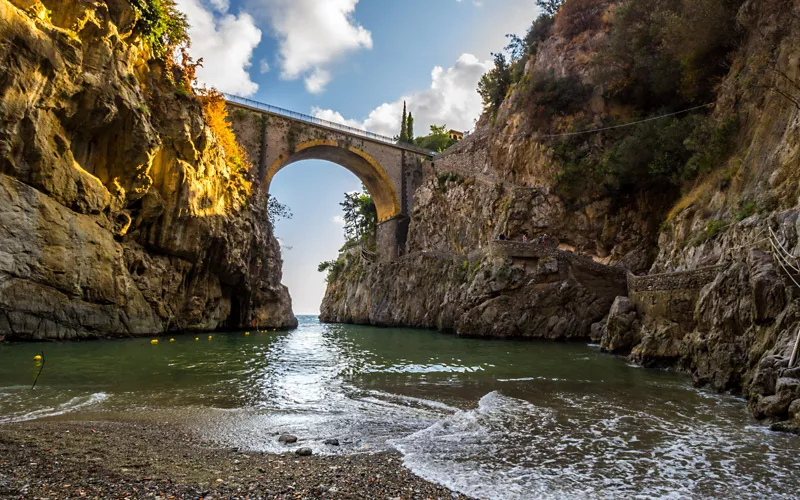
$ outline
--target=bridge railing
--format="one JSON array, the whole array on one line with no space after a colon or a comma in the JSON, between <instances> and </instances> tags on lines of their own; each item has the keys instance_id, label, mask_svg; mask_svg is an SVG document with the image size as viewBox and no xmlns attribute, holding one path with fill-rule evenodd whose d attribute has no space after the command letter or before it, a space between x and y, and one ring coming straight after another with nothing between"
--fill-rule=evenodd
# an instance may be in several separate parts
<instances>
[{"instance_id":1,"label":"bridge railing","mask_svg":"<svg viewBox=\"0 0 800 500\"><path fill-rule=\"evenodd\" d=\"M231 94L222 93L227 101L262 110L269 113L294 119L330 128L369 139L393 145L400 148L412 151L429 156L434 156L436 153L428 149L409 144L402 144L397 142L394 138L374 133L361 129L317 118L312 116L278 107L246 98Z\"/></svg>"}]
</instances>

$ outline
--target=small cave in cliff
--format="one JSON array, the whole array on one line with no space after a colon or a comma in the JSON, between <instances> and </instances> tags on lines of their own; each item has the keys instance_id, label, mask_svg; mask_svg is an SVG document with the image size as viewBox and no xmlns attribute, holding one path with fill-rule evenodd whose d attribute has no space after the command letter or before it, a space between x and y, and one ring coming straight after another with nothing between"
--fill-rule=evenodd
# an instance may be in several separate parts
<instances>
[{"instance_id":1,"label":"small cave in cliff","mask_svg":"<svg viewBox=\"0 0 800 500\"><path fill-rule=\"evenodd\" d=\"M232 287L225 287L223 290L223 295L230 298L231 309L228 317L222 325L222 328L227 329L232 329L239 328L248 324L248 320L247 316L249 300L247 297L237 294L237 290Z\"/></svg>"}]
</instances>

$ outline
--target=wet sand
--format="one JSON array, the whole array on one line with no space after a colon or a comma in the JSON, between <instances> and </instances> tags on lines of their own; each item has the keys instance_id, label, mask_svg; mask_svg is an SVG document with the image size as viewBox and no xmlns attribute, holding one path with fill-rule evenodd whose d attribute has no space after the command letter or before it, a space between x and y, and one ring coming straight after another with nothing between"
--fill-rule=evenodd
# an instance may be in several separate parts
<instances>
[{"instance_id":1,"label":"wet sand","mask_svg":"<svg viewBox=\"0 0 800 500\"><path fill-rule=\"evenodd\" d=\"M155 424L151 422L103 421L78 421L46 419L0 425L0 498L177 498L181 499L242 498L360 498L433 499L469 498L417 477L402 465L401 455L392 453L365 454L349 456L321 456L299 457L292 453L277 455L244 452L203 442L176 426Z\"/></svg>"}]
</instances>

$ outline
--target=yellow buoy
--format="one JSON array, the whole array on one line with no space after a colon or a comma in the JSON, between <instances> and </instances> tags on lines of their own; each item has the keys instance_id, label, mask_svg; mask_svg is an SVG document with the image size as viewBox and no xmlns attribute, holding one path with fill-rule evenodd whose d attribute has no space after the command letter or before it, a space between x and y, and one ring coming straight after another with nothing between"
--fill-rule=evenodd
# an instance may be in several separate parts
<instances>
[{"instance_id":1,"label":"yellow buoy","mask_svg":"<svg viewBox=\"0 0 800 500\"><path fill-rule=\"evenodd\" d=\"M193 340L198 341L199 341L199 337L198 339L197 337Z\"/></svg>"},{"instance_id":2,"label":"yellow buoy","mask_svg":"<svg viewBox=\"0 0 800 500\"><path fill-rule=\"evenodd\" d=\"M173 338L172 338L169 340L171 343L176 341L175 340L174 338Z\"/></svg>"},{"instance_id":3,"label":"yellow buoy","mask_svg":"<svg viewBox=\"0 0 800 500\"><path fill-rule=\"evenodd\" d=\"M245 332L245 336L249 336L250 334L250 332Z\"/></svg>"},{"instance_id":4,"label":"yellow buoy","mask_svg":"<svg viewBox=\"0 0 800 500\"><path fill-rule=\"evenodd\" d=\"M212 340L213 337L210 335L208 336L208 340Z\"/></svg>"},{"instance_id":5,"label":"yellow buoy","mask_svg":"<svg viewBox=\"0 0 800 500\"><path fill-rule=\"evenodd\" d=\"M153 345L159 344L157 343L160 342L156 339L154 339L149 342Z\"/></svg>"},{"instance_id":6,"label":"yellow buoy","mask_svg":"<svg viewBox=\"0 0 800 500\"><path fill-rule=\"evenodd\" d=\"M42 360L42 356L40 355L35 355L33 359L35 360L33 361L40 361Z\"/></svg>"}]
</instances>

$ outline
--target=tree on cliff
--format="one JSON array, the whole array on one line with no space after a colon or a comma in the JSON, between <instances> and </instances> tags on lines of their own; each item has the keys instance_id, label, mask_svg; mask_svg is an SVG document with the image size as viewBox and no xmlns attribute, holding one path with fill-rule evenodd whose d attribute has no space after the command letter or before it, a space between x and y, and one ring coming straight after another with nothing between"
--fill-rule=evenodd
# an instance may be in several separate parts
<instances>
[{"instance_id":1,"label":"tree on cliff","mask_svg":"<svg viewBox=\"0 0 800 500\"><path fill-rule=\"evenodd\" d=\"M409 144L414 144L415 140L414 133L414 120L413 116L410 112L408 115L406 129L406 142Z\"/></svg>"},{"instance_id":2,"label":"tree on cliff","mask_svg":"<svg viewBox=\"0 0 800 500\"><path fill-rule=\"evenodd\" d=\"M345 198L341 205L344 212L344 226L345 238L350 242L355 242L365 244L369 247L374 247L375 233L377 225L377 209L371 196L364 189L364 192L345 193Z\"/></svg>"},{"instance_id":3,"label":"tree on cliff","mask_svg":"<svg viewBox=\"0 0 800 500\"><path fill-rule=\"evenodd\" d=\"M542 10L543 14L554 18L564 3L564 0L536 0L536 5Z\"/></svg>"},{"instance_id":4,"label":"tree on cliff","mask_svg":"<svg viewBox=\"0 0 800 500\"><path fill-rule=\"evenodd\" d=\"M482 99L484 110L495 113L502 103L511 84L511 73L509 65L504 54L500 53L493 53L494 61L494 68L481 77L478 87L478 92Z\"/></svg>"},{"instance_id":5,"label":"tree on cliff","mask_svg":"<svg viewBox=\"0 0 800 500\"><path fill-rule=\"evenodd\" d=\"M274 227L277 221L284 219L292 219L293 214L288 206L279 202L274 196L268 194L268 199L267 208L269 221Z\"/></svg>"},{"instance_id":6,"label":"tree on cliff","mask_svg":"<svg viewBox=\"0 0 800 500\"><path fill-rule=\"evenodd\" d=\"M431 125L430 128L430 134L416 139L415 142L418 146L434 151L441 152L454 144L455 142L447 133L446 125L439 126Z\"/></svg>"},{"instance_id":7,"label":"tree on cliff","mask_svg":"<svg viewBox=\"0 0 800 500\"><path fill-rule=\"evenodd\" d=\"M401 121L401 129L399 137L399 143L406 143L408 139L407 128L407 115L406 102L404 101L403 105L403 109Z\"/></svg>"},{"instance_id":8,"label":"tree on cliff","mask_svg":"<svg viewBox=\"0 0 800 500\"><path fill-rule=\"evenodd\" d=\"M138 17L134 26L135 31L144 39L151 48L155 57L161 59L171 59L177 48L181 46L188 46L190 42L188 31L189 26L186 16L178 10L174 0L131 0L131 4Z\"/></svg>"},{"instance_id":9,"label":"tree on cliff","mask_svg":"<svg viewBox=\"0 0 800 500\"><path fill-rule=\"evenodd\" d=\"M345 193L344 200L341 204L344 214L344 234L346 241L341 250L342 251L357 245L363 245L366 249L374 252L376 248L377 209L372 198L367 192L366 188L362 186L363 192L357 192ZM318 267L318 272L328 272L328 280L334 279L345 267L345 262L342 258L320 263Z\"/></svg>"}]
</instances>

